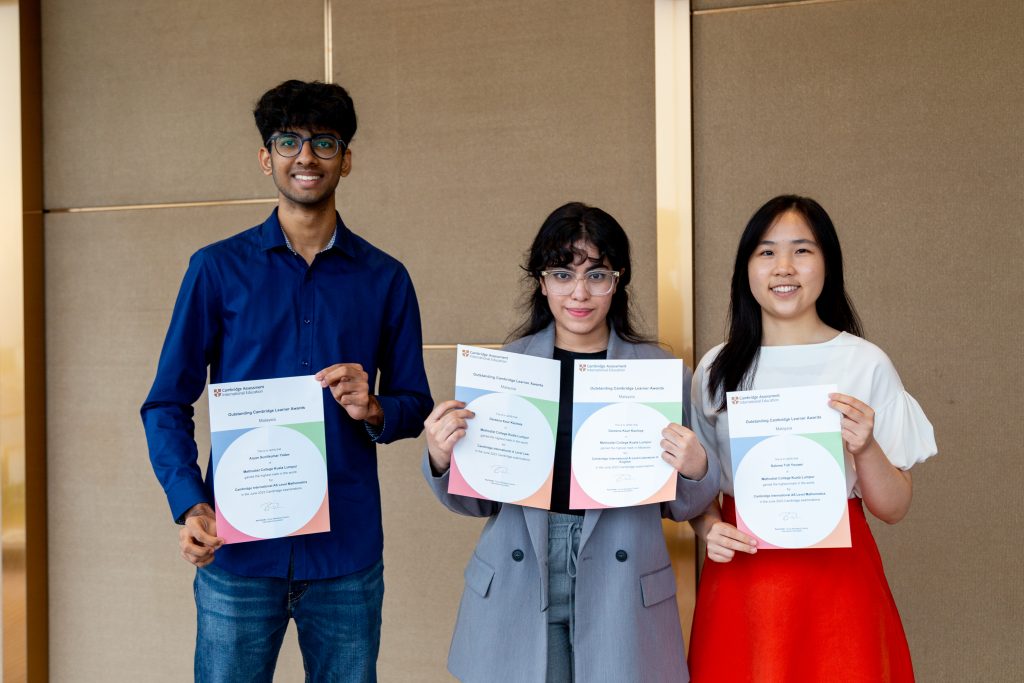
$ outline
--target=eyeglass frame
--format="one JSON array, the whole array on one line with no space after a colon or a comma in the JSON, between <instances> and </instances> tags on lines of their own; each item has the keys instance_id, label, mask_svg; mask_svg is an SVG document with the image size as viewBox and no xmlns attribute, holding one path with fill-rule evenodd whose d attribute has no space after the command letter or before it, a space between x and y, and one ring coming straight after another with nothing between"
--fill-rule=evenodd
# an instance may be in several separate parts
<instances>
[{"instance_id":1,"label":"eyeglass frame","mask_svg":"<svg viewBox=\"0 0 1024 683\"><path fill-rule=\"evenodd\" d=\"M590 296L607 296L612 294L619 280L623 273L622 271L607 269L596 269L588 271L581 277L577 276L575 272L562 268L548 270L548 269L539 271L539 275L541 279L545 278L547 275L557 273L566 273L575 277L572 285L572 289L567 290L564 295L570 294L575 291L578 282L582 280L584 283L584 287ZM586 277L593 273L604 273L610 275L612 279L612 283L607 291L600 294L593 293L587 283Z\"/></svg>"},{"instance_id":2,"label":"eyeglass frame","mask_svg":"<svg viewBox=\"0 0 1024 683\"><path fill-rule=\"evenodd\" d=\"M329 160L336 157L340 154L344 154L349 145L340 137L327 133L318 133L307 137L303 137L297 133L285 131L273 134L265 143L265 147L270 151L275 151L281 156L285 158L293 158L300 155L303 147L307 142L312 143L313 140L319 138L329 138L339 143L338 151L330 157L324 157L317 153L315 148L311 145L311 152L318 158L324 160ZM293 136L299 139L300 144L295 154L290 156L282 153L277 149L275 141L284 136Z\"/></svg>"}]
</instances>

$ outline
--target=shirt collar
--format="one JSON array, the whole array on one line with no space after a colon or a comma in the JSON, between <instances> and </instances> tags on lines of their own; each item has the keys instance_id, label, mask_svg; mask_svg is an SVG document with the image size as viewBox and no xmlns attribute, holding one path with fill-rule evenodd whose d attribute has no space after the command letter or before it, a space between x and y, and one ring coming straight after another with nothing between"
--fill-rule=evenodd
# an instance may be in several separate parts
<instances>
[{"instance_id":1,"label":"shirt collar","mask_svg":"<svg viewBox=\"0 0 1024 683\"><path fill-rule=\"evenodd\" d=\"M278 210L276 207L261 227L261 250L266 251L280 247L285 248L296 254L280 223L278 216ZM335 211L336 223L334 232L329 242L319 254L335 248L345 254L352 255L352 233L345 225L339 214Z\"/></svg>"},{"instance_id":2,"label":"shirt collar","mask_svg":"<svg viewBox=\"0 0 1024 683\"><path fill-rule=\"evenodd\" d=\"M331 238L325 247L317 252L319 254L331 249L335 244L338 234L337 224ZM282 227L280 232L283 236L287 247L293 254L298 255Z\"/></svg>"}]
</instances>

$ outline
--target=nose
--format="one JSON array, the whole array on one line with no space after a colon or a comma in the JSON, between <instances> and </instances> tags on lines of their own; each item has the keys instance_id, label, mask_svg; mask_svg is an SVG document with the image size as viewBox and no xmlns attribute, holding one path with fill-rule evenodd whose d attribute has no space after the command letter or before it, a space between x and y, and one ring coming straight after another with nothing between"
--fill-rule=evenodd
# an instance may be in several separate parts
<instances>
[{"instance_id":1,"label":"nose","mask_svg":"<svg viewBox=\"0 0 1024 683\"><path fill-rule=\"evenodd\" d=\"M590 294L586 287L584 278L576 278L575 285L571 296L573 300L584 301L590 298Z\"/></svg>"},{"instance_id":2,"label":"nose","mask_svg":"<svg viewBox=\"0 0 1024 683\"><path fill-rule=\"evenodd\" d=\"M776 257L774 270L776 274L785 275L794 273L793 260L788 254L781 254Z\"/></svg>"},{"instance_id":3,"label":"nose","mask_svg":"<svg viewBox=\"0 0 1024 683\"><path fill-rule=\"evenodd\" d=\"M306 140L301 143L300 151L296 156L296 160L303 164L307 165L310 163L315 161L317 157L313 154L312 147L312 140Z\"/></svg>"}]
</instances>

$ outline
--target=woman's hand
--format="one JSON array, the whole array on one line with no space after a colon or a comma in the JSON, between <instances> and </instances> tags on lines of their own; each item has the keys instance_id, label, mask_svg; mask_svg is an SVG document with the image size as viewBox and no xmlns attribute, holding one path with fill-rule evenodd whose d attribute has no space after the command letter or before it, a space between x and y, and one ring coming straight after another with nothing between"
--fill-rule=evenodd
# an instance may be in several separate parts
<instances>
[{"instance_id":1,"label":"woman's hand","mask_svg":"<svg viewBox=\"0 0 1024 683\"><path fill-rule=\"evenodd\" d=\"M719 520L712 525L705 540L708 558L715 562L724 563L731 561L737 552L752 554L757 553L756 539L738 530L735 526Z\"/></svg>"},{"instance_id":2,"label":"woman's hand","mask_svg":"<svg viewBox=\"0 0 1024 683\"><path fill-rule=\"evenodd\" d=\"M465 409L466 404L460 401L451 400L438 403L424 422L429 458L434 472L441 475L449 469L454 445L466 435L467 421L475 416L473 412Z\"/></svg>"},{"instance_id":3,"label":"woman's hand","mask_svg":"<svg viewBox=\"0 0 1024 683\"><path fill-rule=\"evenodd\" d=\"M873 433L874 417L874 411L869 405L849 395L838 393L831 393L829 405L843 416L841 420L841 426L842 438L849 453L854 456L859 455L875 444Z\"/></svg>"},{"instance_id":4,"label":"woman's hand","mask_svg":"<svg viewBox=\"0 0 1024 683\"><path fill-rule=\"evenodd\" d=\"M873 432L875 413L869 405L853 397L839 393L831 393L829 405L842 414L841 423L842 437L845 448L853 458L861 497L870 512L890 525L899 522L907 513L911 504L913 487L910 473L893 466L874 437Z\"/></svg>"},{"instance_id":5,"label":"woman's hand","mask_svg":"<svg viewBox=\"0 0 1024 683\"><path fill-rule=\"evenodd\" d=\"M675 423L670 423L662 432L663 439L660 444L663 449L662 458L687 479L696 480L702 479L707 472L707 456L705 450L692 430Z\"/></svg>"}]
</instances>

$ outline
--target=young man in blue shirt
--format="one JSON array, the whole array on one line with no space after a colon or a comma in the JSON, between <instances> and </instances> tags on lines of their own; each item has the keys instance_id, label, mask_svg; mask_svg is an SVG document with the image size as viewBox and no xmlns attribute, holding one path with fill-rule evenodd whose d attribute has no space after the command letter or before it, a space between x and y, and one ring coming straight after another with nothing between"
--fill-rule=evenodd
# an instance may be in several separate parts
<instances>
[{"instance_id":1,"label":"young man in blue shirt","mask_svg":"<svg viewBox=\"0 0 1024 683\"><path fill-rule=\"evenodd\" d=\"M259 150L260 166L278 188L278 206L263 224L199 250L192 256L177 298L153 386L141 410L152 464L178 524L181 556L198 568L195 583L198 626L195 665L197 681L270 681L288 621L294 617L308 681L374 681L383 595L381 511L375 445L418 435L432 406L423 365L419 309L411 281L403 265L349 230L335 210L335 189L353 167L349 143L357 128L354 107L348 93L339 85L291 80L263 94L253 114L265 145ZM210 472L202 480L194 437L193 406L204 390L208 373L213 383L315 374L323 387L331 532L227 545L217 537Z\"/></svg>"}]
</instances>

